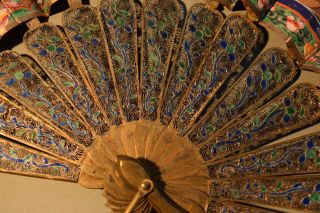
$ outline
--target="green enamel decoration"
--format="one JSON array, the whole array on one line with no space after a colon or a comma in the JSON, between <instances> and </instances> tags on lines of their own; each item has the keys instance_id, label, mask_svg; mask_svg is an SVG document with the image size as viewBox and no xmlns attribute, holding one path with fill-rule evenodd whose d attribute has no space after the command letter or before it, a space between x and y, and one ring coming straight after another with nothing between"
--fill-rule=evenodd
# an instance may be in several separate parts
<instances>
[{"instance_id":1,"label":"green enamel decoration","mask_svg":"<svg viewBox=\"0 0 320 213\"><path fill-rule=\"evenodd\" d=\"M209 70L205 69L204 72L205 76L209 79L211 78L211 72Z\"/></svg>"},{"instance_id":2,"label":"green enamel decoration","mask_svg":"<svg viewBox=\"0 0 320 213\"><path fill-rule=\"evenodd\" d=\"M118 11L120 15L127 17L131 15L129 11L125 10L120 10Z\"/></svg>"},{"instance_id":3,"label":"green enamel decoration","mask_svg":"<svg viewBox=\"0 0 320 213\"><path fill-rule=\"evenodd\" d=\"M214 131L215 129L216 128L212 125L208 125L206 128L206 132L208 133Z\"/></svg>"},{"instance_id":4,"label":"green enamel decoration","mask_svg":"<svg viewBox=\"0 0 320 213\"><path fill-rule=\"evenodd\" d=\"M195 38L198 39L202 38L203 36L203 32L201 30L197 30L195 33Z\"/></svg>"},{"instance_id":5,"label":"green enamel decoration","mask_svg":"<svg viewBox=\"0 0 320 213\"><path fill-rule=\"evenodd\" d=\"M41 101L35 103L35 107L40 107L45 105L45 103L43 102L39 102Z\"/></svg>"},{"instance_id":6,"label":"green enamel decoration","mask_svg":"<svg viewBox=\"0 0 320 213\"><path fill-rule=\"evenodd\" d=\"M158 25L158 29L162 31L163 29L164 31L165 26L164 22L160 21L159 21L157 25Z\"/></svg>"},{"instance_id":7,"label":"green enamel decoration","mask_svg":"<svg viewBox=\"0 0 320 213\"><path fill-rule=\"evenodd\" d=\"M240 194L238 190L232 190L232 196L235 198L239 198L240 196Z\"/></svg>"},{"instance_id":8,"label":"green enamel decoration","mask_svg":"<svg viewBox=\"0 0 320 213\"><path fill-rule=\"evenodd\" d=\"M32 155L31 154L28 154L24 157L24 161L27 161L31 159Z\"/></svg>"},{"instance_id":9,"label":"green enamel decoration","mask_svg":"<svg viewBox=\"0 0 320 213\"><path fill-rule=\"evenodd\" d=\"M32 140L36 140L38 138L38 134L35 130L33 133L32 131Z\"/></svg>"},{"instance_id":10,"label":"green enamel decoration","mask_svg":"<svg viewBox=\"0 0 320 213\"><path fill-rule=\"evenodd\" d=\"M272 79L273 75L271 72L267 71L265 73L264 71L263 78L265 80L270 81Z\"/></svg>"},{"instance_id":11,"label":"green enamel decoration","mask_svg":"<svg viewBox=\"0 0 320 213\"><path fill-rule=\"evenodd\" d=\"M287 111L290 116L293 116L296 112L296 108L293 106L289 106L287 110Z\"/></svg>"},{"instance_id":12,"label":"green enamel decoration","mask_svg":"<svg viewBox=\"0 0 320 213\"><path fill-rule=\"evenodd\" d=\"M308 150L306 154L306 155L308 159L312 159L316 158L316 152L312 149L310 150Z\"/></svg>"},{"instance_id":13,"label":"green enamel decoration","mask_svg":"<svg viewBox=\"0 0 320 213\"><path fill-rule=\"evenodd\" d=\"M53 36L48 39L52 42L58 42L62 40L60 38L56 36Z\"/></svg>"},{"instance_id":14,"label":"green enamel decoration","mask_svg":"<svg viewBox=\"0 0 320 213\"><path fill-rule=\"evenodd\" d=\"M116 20L117 25L120 27L124 27L125 25L125 20L121 17L117 17Z\"/></svg>"},{"instance_id":15,"label":"green enamel decoration","mask_svg":"<svg viewBox=\"0 0 320 213\"><path fill-rule=\"evenodd\" d=\"M278 182L276 186L276 189L275 190L277 191L283 187L283 183L282 182Z\"/></svg>"},{"instance_id":16,"label":"green enamel decoration","mask_svg":"<svg viewBox=\"0 0 320 213\"><path fill-rule=\"evenodd\" d=\"M80 125L78 121L74 122L74 125L78 128L79 128L79 124Z\"/></svg>"},{"instance_id":17,"label":"green enamel decoration","mask_svg":"<svg viewBox=\"0 0 320 213\"><path fill-rule=\"evenodd\" d=\"M122 62L122 58L121 57L117 55L114 55L112 56L113 60L118 61L116 62L120 63Z\"/></svg>"},{"instance_id":18,"label":"green enamel decoration","mask_svg":"<svg viewBox=\"0 0 320 213\"><path fill-rule=\"evenodd\" d=\"M181 61L179 61L178 64L181 69L185 69L185 64Z\"/></svg>"},{"instance_id":19,"label":"green enamel decoration","mask_svg":"<svg viewBox=\"0 0 320 213\"><path fill-rule=\"evenodd\" d=\"M156 53L154 52L153 51L150 55L151 60L156 64L158 64L159 60Z\"/></svg>"},{"instance_id":20,"label":"green enamel decoration","mask_svg":"<svg viewBox=\"0 0 320 213\"><path fill-rule=\"evenodd\" d=\"M53 116L55 112L53 108L49 109L48 113L52 116L52 114Z\"/></svg>"},{"instance_id":21,"label":"green enamel decoration","mask_svg":"<svg viewBox=\"0 0 320 213\"><path fill-rule=\"evenodd\" d=\"M54 52L56 50L56 46L54 45L49 45L48 44L47 49L49 52Z\"/></svg>"},{"instance_id":22,"label":"green enamel decoration","mask_svg":"<svg viewBox=\"0 0 320 213\"><path fill-rule=\"evenodd\" d=\"M245 48L245 44L243 40L239 40L239 46L242 50L243 49Z\"/></svg>"},{"instance_id":23,"label":"green enamel decoration","mask_svg":"<svg viewBox=\"0 0 320 213\"><path fill-rule=\"evenodd\" d=\"M81 88L80 87L76 87L73 92L75 93L73 94L78 94L80 92Z\"/></svg>"},{"instance_id":24,"label":"green enamel decoration","mask_svg":"<svg viewBox=\"0 0 320 213\"><path fill-rule=\"evenodd\" d=\"M312 203L316 203L320 201L320 193L318 192L313 192L311 195L311 201Z\"/></svg>"},{"instance_id":25,"label":"green enamel decoration","mask_svg":"<svg viewBox=\"0 0 320 213\"><path fill-rule=\"evenodd\" d=\"M207 37L211 37L212 35L212 31L207 27L205 27L204 31L204 35Z\"/></svg>"},{"instance_id":26,"label":"green enamel decoration","mask_svg":"<svg viewBox=\"0 0 320 213\"><path fill-rule=\"evenodd\" d=\"M11 70L16 68L18 64L18 62L12 62L8 65L7 69Z\"/></svg>"},{"instance_id":27,"label":"green enamel decoration","mask_svg":"<svg viewBox=\"0 0 320 213\"><path fill-rule=\"evenodd\" d=\"M124 67L123 67L119 69L120 74L121 73L125 73L126 72L126 68Z\"/></svg>"},{"instance_id":28,"label":"green enamel decoration","mask_svg":"<svg viewBox=\"0 0 320 213\"><path fill-rule=\"evenodd\" d=\"M19 71L14 74L14 75L17 80L21 80L25 77L24 76L23 72Z\"/></svg>"},{"instance_id":29,"label":"green enamel decoration","mask_svg":"<svg viewBox=\"0 0 320 213\"><path fill-rule=\"evenodd\" d=\"M66 142L65 141L64 139L63 139L59 141L60 145L63 147L65 147Z\"/></svg>"},{"instance_id":30,"label":"green enamel decoration","mask_svg":"<svg viewBox=\"0 0 320 213\"><path fill-rule=\"evenodd\" d=\"M260 118L259 117L255 117L253 121L253 125L254 127L258 127L260 124Z\"/></svg>"},{"instance_id":31,"label":"green enamel decoration","mask_svg":"<svg viewBox=\"0 0 320 213\"><path fill-rule=\"evenodd\" d=\"M315 164L318 166L320 166L320 157L317 157L315 160Z\"/></svg>"},{"instance_id":32,"label":"green enamel decoration","mask_svg":"<svg viewBox=\"0 0 320 213\"><path fill-rule=\"evenodd\" d=\"M16 150L14 148L10 147L9 150L11 154L16 155Z\"/></svg>"},{"instance_id":33,"label":"green enamel decoration","mask_svg":"<svg viewBox=\"0 0 320 213\"><path fill-rule=\"evenodd\" d=\"M235 53L235 49L236 50L234 45L228 45L227 50L227 51L230 55L230 53Z\"/></svg>"},{"instance_id":34,"label":"green enamel decoration","mask_svg":"<svg viewBox=\"0 0 320 213\"><path fill-rule=\"evenodd\" d=\"M91 37L92 34L91 33L89 30L85 30L82 34L83 38L87 40Z\"/></svg>"},{"instance_id":35,"label":"green enamel decoration","mask_svg":"<svg viewBox=\"0 0 320 213\"><path fill-rule=\"evenodd\" d=\"M299 112L299 116L300 118L304 117L305 113L305 109L306 108L302 107Z\"/></svg>"},{"instance_id":36,"label":"green enamel decoration","mask_svg":"<svg viewBox=\"0 0 320 213\"><path fill-rule=\"evenodd\" d=\"M150 102L153 103L157 103L158 101L159 100L155 97L151 97L153 98L150 98Z\"/></svg>"},{"instance_id":37,"label":"green enamel decoration","mask_svg":"<svg viewBox=\"0 0 320 213\"><path fill-rule=\"evenodd\" d=\"M281 78L281 74L282 75L280 71L276 71L274 77L274 78L276 82L280 82Z\"/></svg>"},{"instance_id":38,"label":"green enamel decoration","mask_svg":"<svg viewBox=\"0 0 320 213\"><path fill-rule=\"evenodd\" d=\"M99 31L100 29L99 25L94 24L90 24L88 27L91 29L89 30L95 31Z\"/></svg>"},{"instance_id":39,"label":"green enamel decoration","mask_svg":"<svg viewBox=\"0 0 320 213\"><path fill-rule=\"evenodd\" d=\"M267 189L265 185L263 183L261 186L261 190L263 193L267 192Z\"/></svg>"},{"instance_id":40,"label":"green enamel decoration","mask_svg":"<svg viewBox=\"0 0 320 213\"><path fill-rule=\"evenodd\" d=\"M74 85L70 82L67 81L62 84L66 87L70 87Z\"/></svg>"},{"instance_id":41,"label":"green enamel decoration","mask_svg":"<svg viewBox=\"0 0 320 213\"><path fill-rule=\"evenodd\" d=\"M180 75L179 78L180 81L185 81L186 79L187 78L183 75Z\"/></svg>"}]
</instances>

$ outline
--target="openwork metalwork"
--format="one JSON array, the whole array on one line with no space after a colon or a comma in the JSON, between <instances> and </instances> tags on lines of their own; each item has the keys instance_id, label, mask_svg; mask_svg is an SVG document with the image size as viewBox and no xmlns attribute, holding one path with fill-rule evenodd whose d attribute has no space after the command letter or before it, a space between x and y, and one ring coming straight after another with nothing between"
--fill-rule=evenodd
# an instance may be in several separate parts
<instances>
[{"instance_id":1,"label":"openwork metalwork","mask_svg":"<svg viewBox=\"0 0 320 213\"><path fill-rule=\"evenodd\" d=\"M274 1L230 0L208 1L208 4L195 4L188 10L181 0L102 0L97 8L82 4L76 0L69 0L70 8L62 13L62 27L35 19L28 23L29 30L25 33L23 42L30 54L20 54L11 50L0 52L0 171L24 175L76 182L87 188L102 189L107 200L107 205L115 212L272 212L292 210L314 212L320 212L320 131L289 140L275 141L300 130L318 124L320 120L320 87L307 82L296 82L304 68L319 73L319 20L316 14L295 0L290 3L283 0ZM12 10L12 23L0 23L0 36L20 21L47 14L52 2L46 1L40 6L31 0L26 2L36 4L30 12L23 10L25 17L19 19L19 10L27 5L18 2L17 10ZM272 28L287 41L288 49L276 47L263 49L264 27ZM235 13L227 16L215 7L220 3L231 10L242 2L248 12L245 16ZM8 10L11 1L0 1L0 15Z\"/></svg>"}]
</instances>

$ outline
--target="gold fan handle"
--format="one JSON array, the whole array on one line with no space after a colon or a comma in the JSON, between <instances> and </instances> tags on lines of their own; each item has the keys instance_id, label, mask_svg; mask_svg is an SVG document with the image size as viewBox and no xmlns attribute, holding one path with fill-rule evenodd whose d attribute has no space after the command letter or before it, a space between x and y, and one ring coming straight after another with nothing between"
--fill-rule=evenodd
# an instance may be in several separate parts
<instances>
[{"instance_id":1,"label":"gold fan handle","mask_svg":"<svg viewBox=\"0 0 320 213\"><path fill-rule=\"evenodd\" d=\"M129 213L134 212L135 208L141 199L146 198L150 203L155 210L160 213L182 213L186 212L186 211L173 202L164 192L160 192L155 185L153 181L149 179L148 175L143 168L135 159L124 156L118 156L117 167L117 171L120 177L127 186L127 187L137 191L137 192L124 213Z\"/></svg>"},{"instance_id":2,"label":"gold fan handle","mask_svg":"<svg viewBox=\"0 0 320 213\"><path fill-rule=\"evenodd\" d=\"M140 185L138 191L131 202L130 203L125 212L126 213L130 213L134 212L134 210L137 205L141 199L145 197L153 191L154 187L154 185L152 181L148 179L145 179Z\"/></svg>"}]
</instances>

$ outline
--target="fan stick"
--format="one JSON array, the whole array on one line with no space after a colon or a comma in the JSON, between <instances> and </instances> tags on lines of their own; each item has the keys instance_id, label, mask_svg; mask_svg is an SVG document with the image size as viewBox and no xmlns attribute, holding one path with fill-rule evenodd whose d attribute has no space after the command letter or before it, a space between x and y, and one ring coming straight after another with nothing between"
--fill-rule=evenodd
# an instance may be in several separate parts
<instances>
[{"instance_id":1,"label":"fan stick","mask_svg":"<svg viewBox=\"0 0 320 213\"><path fill-rule=\"evenodd\" d=\"M22 107L11 101L7 99L12 97L6 97L0 93L0 113L1 117L0 126L0 135L4 136L22 143L55 156L61 157L67 161L79 163L83 159L85 150L84 146L77 143L67 135L61 131L57 131L30 113L26 111Z\"/></svg>"},{"instance_id":2,"label":"fan stick","mask_svg":"<svg viewBox=\"0 0 320 213\"><path fill-rule=\"evenodd\" d=\"M278 48L272 48L263 52L257 59L239 78L220 100L216 101L207 111L207 112L187 134L193 144L198 145L204 142L209 138L214 138L218 131L221 131L242 117L247 113L267 102L269 100L278 92L283 90L291 84L296 78L299 73L292 59L291 59L286 51Z\"/></svg>"},{"instance_id":3,"label":"fan stick","mask_svg":"<svg viewBox=\"0 0 320 213\"><path fill-rule=\"evenodd\" d=\"M168 125L177 109L180 102L196 73L198 66L203 62L208 50L212 46L212 41L223 20L222 14L217 11L212 11L202 4L196 4L191 9L188 15L185 26L183 36L181 40L180 49L178 52L170 73L167 84L167 87L162 101L160 119L164 125ZM200 18L202 17L208 17L206 18Z\"/></svg>"},{"instance_id":4,"label":"fan stick","mask_svg":"<svg viewBox=\"0 0 320 213\"><path fill-rule=\"evenodd\" d=\"M89 126L92 127L97 134L103 134L109 130L108 123L110 123L106 117L102 112L102 107L96 96L93 92L82 70L77 65L76 60L62 34L57 27L48 23L39 25L39 27L33 30L29 30L24 37L24 42L29 50L33 53L37 61L60 90L80 115L84 117Z\"/></svg>"},{"instance_id":5,"label":"fan stick","mask_svg":"<svg viewBox=\"0 0 320 213\"><path fill-rule=\"evenodd\" d=\"M180 0L178 0L179 8L180 12L180 16L178 26L177 31L175 36L174 47L172 51L172 55L171 60L169 67L169 71L172 69L172 66L175 60L177 53L179 50L182 37L184 31L184 27L187 16L187 10L186 6L184 2ZM162 96L163 94L164 90L163 92L162 90ZM169 75L171 73L168 73L168 74ZM166 81L168 80L167 78ZM159 115L158 116L159 118Z\"/></svg>"},{"instance_id":6,"label":"fan stick","mask_svg":"<svg viewBox=\"0 0 320 213\"><path fill-rule=\"evenodd\" d=\"M69 39L79 59L79 63L82 63L86 71L85 73L86 77L89 81L91 87L98 97L99 101L103 108L103 111L112 125L120 125L122 121L121 120L118 102L118 98L114 83L114 77L111 72L106 53L104 41L102 39L102 31L99 24L98 17L94 8L87 6L83 6L74 9L70 9L64 12L63 19L63 25Z\"/></svg>"},{"instance_id":7,"label":"fan stick","mask_svg":"<svg viewBox=\"0 0 320 213\"><path fill-rule=\"evenodd\" d=\"M257 150L241 154L234 157L227 158L222 161L215 162L208 166L209 174L212 179L230 179L235 180L241 178L249 178L265 176L288 175L311 173L316 173L319 171L317 163L319 160L316 153L320 152L317 150L320 146L320 132L319 132L304 136L270 146L263 147Z\"/></svg>"},{"instance_id":8,"label":"fan stick","mask_svg":"<svg viewBox=\"0 0 320 213\"><path fill-rule=\"evenodd\" d=\"M173 121L171 125L181 133L185 132L206 107L209 102L220 88L226 80L228 80L232 73L234 73L243 59L251 50L258 40L259 32L256 27L251 21L244 17L239 15L232 15L227 18L223 24L214 40L213 44L210 49L209 53L195 74L195 78L191 81L190 86L186 91L185 95L180 98L181 102L178 106L177 112L172 119Z\"/></svg>"},{"instance_id":9,"label":"fan stick","mask_svg":"<svg viewBox=\"0 0 320 213\"><path fill-rule=\"evenodd\" d=\"M274 213L278 211L274 211L267 209L261 208L254 206L243 204L238 203L223 199L218 199L218 202L215 198L215 200L210 201L207 212L228 212L247 213Z\"/></svg>"},{"instance_id":10,"label":"fan stick","mask_svg":"<svg viewBox=\"0 0 320 213\"><path fill-rule=\"evenodd\" d=\"M221 197L228 200L248 203L253 202L256 204L265 204L272 209L273 208L281 207L283 208L302 211L306 209L316 212L319 208L319 182L320 175L306 175L296 176L292 176L270 177L266 178L246 179L240 179L233 181L226 180L221 182L220 193L221 191Z\"/></svg>"},{"instance_id":11,"label":"fan stick","mask_svg":"<svg viewBox=\"0 0 320 213\"><path fill-rule=\"evenodd\" d=\"M1 86L1 90L5 92L28 109L31 112L41 118L44 122L49 124L56 129L58 129L59 134L68 134L70 139L77 141L81 144L87 146L91 145L93 141L93 137L88 127L80 120L77 117L69 108L67 108L63 102L37 74L27 63L23 58L16 53L11 51L5 51L0 54L0 61L2 72L0 84Z\"/></svg>"},{"instance_id":12,"label":"fan stick","mask_svg":"<svg viewBox=\"0 0 320 213\"><path fill-rule=\"evenodd\" d=\"M163 89L165 85L165 79L167 78L168 70L174 46L175 37L178 27L179 19L181 15L178 2L174 0L154 0L156 1L146 0L143 7L143 12L142 27L143 35L141 71L141 83L140 87L141 91L141 108L142 110L141 115L142 119L155 121L157 118L161 95Z\"/></svg>"},{"instance_id":13,"label":"fan stick","mask_svg":"<svg viewBox=\"0 0 320 213\"><path fill-rule=\"evenodd\" d=\"M123 116L127 122L138 120L140 115L139 102L139 78L138 69L139 71L138 62L138 41L137 36L138 30L137 15L134 2L131 0L118 0L114 1L101 1L99 8L99 16L100 24L103 28L103 36L105 39L107 46L108 57L114 77L117 90L119 94L119 103L122 110Z\"/></svg>"},{"instance_id":14,"label":"fan stick","mask_svg":"<svg viewBox=\"0 0 320 213\"><path fill-rule=\"evenodd\" d=\"M33 68L33 69L38 75L41 79L41 80L45 82L56 95L56 96L60 98L66 106L67 108L71 109L72 107L70 103L65 99L63 94L60 91L55 85L50 78L40 66L31 56L27 55L21 55L22 57L29 66ZM84 122L83 119L82 122ZM77 118L80 119L82 118Z\"/></svg>"},{"instance_id":15,"label":"fan stick","mask_svg":"<svg viewBox=\"0 0 320 213\"><path fill-rule=\"evenodd\" d=\"M7 140L0 138L0 171L4 172L30 176L36 177L40 177L49 179L62 180L66 181L77 182L79 177L80 172L80 168L79 166L48 155L42 153L38 151L15 144Z\"/></svg>"},{"instance_id":16,"label":"fan stick","mask_svg":"<svg viewBox=\"0 0 320 213\"><path fill-rule=\"evenodd\" d=\"M319 121L320 117L320 93L318 88L311 84L303 83L297 85L269 103L265 106L260 108L249 114L241 120L230 126L228 130L223 131L213 138L210 138L207 143L201 146L200 151L203 157L208 163L222 157L233 153L237 151L243 151L261 146L275 139L286 135L305 127L307 127Z\"/></svg>"}]
</instances>

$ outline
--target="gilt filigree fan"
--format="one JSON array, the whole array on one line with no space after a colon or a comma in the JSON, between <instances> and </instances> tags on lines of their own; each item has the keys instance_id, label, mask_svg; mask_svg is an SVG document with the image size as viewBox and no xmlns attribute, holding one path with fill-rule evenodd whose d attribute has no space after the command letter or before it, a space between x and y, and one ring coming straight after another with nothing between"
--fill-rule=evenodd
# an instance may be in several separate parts
<instances>
[{"instance_id":1,"label":"gilt filigree fan","mask_svg":"<svg viewBox=\"0 0 320 213\"><path fill-rule=\"evenodd\" d=\"M22 54L11 50L1 51L0 59L0 170L4 172L74 182L91 189L102 189L108 207L114 212L258 212L297 211L320 212L320 131L287 140L277 140L311 126L319 127L320 113L320 95L319 84L304 82L299 77L301 73L312 71L317 78L320 72L320 25L318 13L320 6L316 1L276 0L221 0L195 4L188 9L182 0L102 0L97 7L83 5L79 0L69 0L69 9L63 11L61 26L36 17L50 15L50 8L54 1L22 0L2 0L0 4L1 36L22 22L27 21L28 31L24 34L23 42L28 51ZM279 34L270 34L285 40L288 48L273 47L265 48L268 37L267 28ZM242 7L248 12L229 12Z\"/></svg>"}]
</instances>

